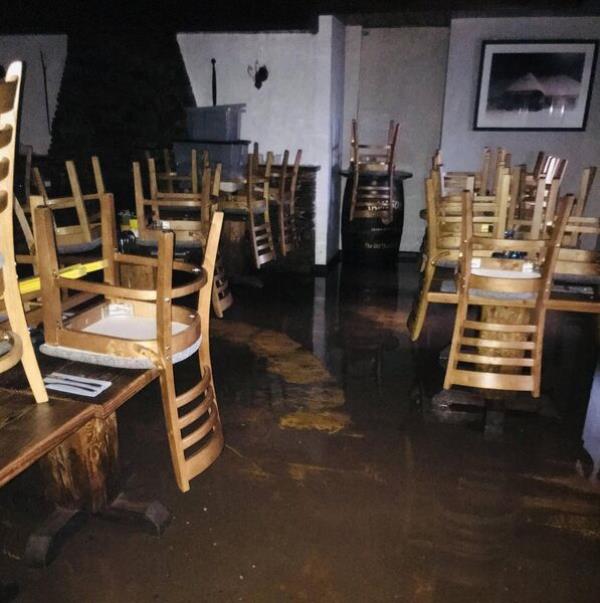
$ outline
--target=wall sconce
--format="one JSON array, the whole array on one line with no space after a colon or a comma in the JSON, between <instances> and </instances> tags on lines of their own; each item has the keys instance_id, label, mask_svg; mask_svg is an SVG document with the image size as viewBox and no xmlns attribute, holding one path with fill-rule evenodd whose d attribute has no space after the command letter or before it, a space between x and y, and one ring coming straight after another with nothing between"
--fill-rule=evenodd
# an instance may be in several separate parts
<instances>
[{"instance_id":1,"label":"wall sconce","mask_svg":"<svg viewBox=\"0 0 600 603\"><path fill-rule=\"evenodd\" d=\"M254 84L257 89L261 89L263 82L267 80L269 73L266 65L259 66L258 61L255 61L254 68L250 65L248 66L247 71L250 78L254 80Z\"/></svg>"}]
</instances>

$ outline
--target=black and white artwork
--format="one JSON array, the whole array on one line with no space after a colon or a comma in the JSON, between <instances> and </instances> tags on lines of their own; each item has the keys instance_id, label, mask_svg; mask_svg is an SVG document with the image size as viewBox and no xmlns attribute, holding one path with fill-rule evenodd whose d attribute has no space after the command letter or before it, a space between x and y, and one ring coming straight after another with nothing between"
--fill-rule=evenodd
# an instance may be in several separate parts
<instances>
[{"instance_id":1,"label":"black and white artwork","mask_svg":"<svg viewBox=\"0 0 600 603\"><path fill-rule=\"evenodd\" d=\"M477 130L584 130L592 88L597 50L597 41L582 40L578 41L508 42L483 42L478 93L474 128Z\"/></svg>"}]
</instances>

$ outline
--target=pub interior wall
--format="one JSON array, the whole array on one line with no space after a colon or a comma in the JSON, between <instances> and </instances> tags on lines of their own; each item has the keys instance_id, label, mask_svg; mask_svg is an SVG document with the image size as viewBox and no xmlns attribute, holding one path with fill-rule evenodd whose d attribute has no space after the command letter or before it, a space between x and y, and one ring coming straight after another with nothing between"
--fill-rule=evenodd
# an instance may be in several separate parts
<instances>
[{"instance_id":1,"label":"pub interior wall","mask_svg":"<svg viewBox=\"0 0 600 603\"><path fill-rule=\"evenodd\" d=\"M513 164L526 163L531 167L539 149L568 158L569 164L561 192L577 192L581 170L588 165L600 165L600 61L597 64L586 130L570 132L550 131L525 132L513 131L473 131L473 122L479 74L481 43L485 40L513 39L517 40L552 39L600 39L600 17L570 18L500 18L454 19L451 26L446 89L442 133L442 150L446 168L456 170L471 169L481 163L481 152L484 146L503 146L512 151ZM600 183L597 178L586 213L596 215L600 212Z\"/></svg>"},{"instance_id":2,"label":"pub interior wall","mask_svg":"<svg viewBox=\"0 0 600 603\"><path fill-rule=\"evenodd\" d=\"M424 180L432 157L439 145L441 129L449 33L449 29L441 27L369 28L362 31L360 47L357 109L359 130L359 139L371 144L386 140L389 123L392 119L400 123L396 157L397 169L411 172L413 177L404 181L405 215L403 234L400 249L404 251L419 251L424 230L424 222L419 217L419 211L424 205ZM345 124L347 145L350 144L350 117Z\"/></svg>"},{"instance_id":3,"label":"pub interior wall","mask_svg":"<svg viewBox=\"0 0 600 603\"><path fill-rule=\"evenodd\" d=\"M21 100L20 137L20 144L33 146L34 154L47 154L51 139L46 112L44 84L40 52L43 52L46 71L50 124L54 115L67 52L67 35L5 35L0 37L0 64L6 69L11 62L18 60L24 61L24 77Z\"/></svg>"},{"instance_id":4,"label":"pub interior wall","mask_svg":"<svg viewBox=\"0 0 600 603\"><path fill-rule=\"evenodd\" d=\"M340 201L331 197L332 125L338 108L332 109L332 96L337 93L337 87L333 85L332 67L344 69L337 53L334 64L334 52L343 42L343 33L337 20L332 17L319 17L319 33L182 33L177 36L197 105L204 106L212 104L211 87L211 57L217 60L218 104L247 103L246 112L242 118L241 138L257 141L263 150L272 150L279 155L287 147L293 153L300 147L303 152L303 163L321 165L317 180L315 216L315 264L325 264L337 250L337 245L328 248L329 215ZM267 66L270 76L258 91L247 72L248 66L254 67L256 61Z\"/></svg>"}]
</instances>

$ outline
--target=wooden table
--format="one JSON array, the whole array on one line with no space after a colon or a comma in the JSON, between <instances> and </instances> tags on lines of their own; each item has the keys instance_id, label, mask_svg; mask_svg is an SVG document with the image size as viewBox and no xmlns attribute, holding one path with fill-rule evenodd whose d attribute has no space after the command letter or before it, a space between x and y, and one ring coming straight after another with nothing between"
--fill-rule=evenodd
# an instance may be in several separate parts
<instances>
[{"instance_id":1,"label":"wooden table","mask_svg":"<svg viewBox=\"0 0 600 603\"><path fill-rule=\"evenodd\" d=\"M19 367L0 375L0 487L39 460L46 487L46 492L57 509L28 540L25 556L30 565L46 565L55 553L55 544L81 513L90 513L114 519L125 518L139 518L156 533L160 534L170 519L169 511L157 501L130 501L124 493L118 491L120 483L116 410L158 376L158 371L154 369L138 371L111 368L85 364L39 355L40 366L43 376L53 371L111 381L113 385L95 398L91 398L49 390L50 400L47 404L35 404L23 372Z\"/></svg>"}]
</instances>

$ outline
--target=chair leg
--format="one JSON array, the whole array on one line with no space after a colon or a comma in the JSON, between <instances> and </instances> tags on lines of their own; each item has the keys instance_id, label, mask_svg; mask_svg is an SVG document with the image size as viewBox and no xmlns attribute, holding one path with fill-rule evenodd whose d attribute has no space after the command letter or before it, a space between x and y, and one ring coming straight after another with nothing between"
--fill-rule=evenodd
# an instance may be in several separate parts
<instances>
[{"instance_id":1,"label":"chair leg","mask_svg":"<svg viewBox=\"0 0 600 603\"><path fill-rule=\"evenodd\" d=\"M182 492L187 492L189 489L189 480L186 475L185 468L185 460L181 438L181 434L178 423L177 400L173 367L172 363L169 363L160 370L160 383L162 398L162 402L166 425L172 464L177 484Z\"/></svg>"},{"instance_id":2,"label":"chair leg","mask_svg":"<svg viewBox=\"0 0 600 603\"><path fill-rule=\"evenodd\" d=\"M285 211L282 203L278 208L278 217L280 237L280 247L282 256L286 257L287 253L287 246L285 224Z\"/></svg>"},{"instance_id":3,"label":"chair leg","mask_svg":"<svg viewBox=\"0 0 600 603\"><path fill-rule=\"evenodd\" d=\"M428 307L428 297L436 267L428 263L425 269L417 306L411 314L408 327L411 341L416 341L419 337L425 321Z\"/></svg>"},{"instance_id":4,"label":"chair leg","mask_svg":"<svg viewBox=\"0 0 600 603\"><path fill-rule=\"evenodd\" d=\"M22 344L22 354L21 361L36 402L41 403L48 401L48 397L35 353L29 334L28 327L21 300L20 292L18 286L18 278L15 267L14 258L5 256L5 264L2 269L4 281L4 294L5 310L8 317L11 330L20 337Z\"/></svg>"},{"instance_id":5,"label":"chair leg","mask_svg":"<svg viewBox=\"0 0 600 603\"><path fill-rule=\"evenodd\" d=\"M211 291L212 304L215 315L219 318L223 318L223 312L220 303L218 290L215 283L213 283L212 292Z\"/></svg>"},{"instance_id":6,"label":"chair leg","mask_svg":"<svg viewBox=\"0 0 600 603\"><path fill-rule=\"evenodd\" d=\"M233 297L225 271L222 260L219 253L216 258L212 292L211 293L211 298L213 307L215 314L218 318L223 318L223 312L229 308L233 303Z\"/></svg>"}]
</instances>

